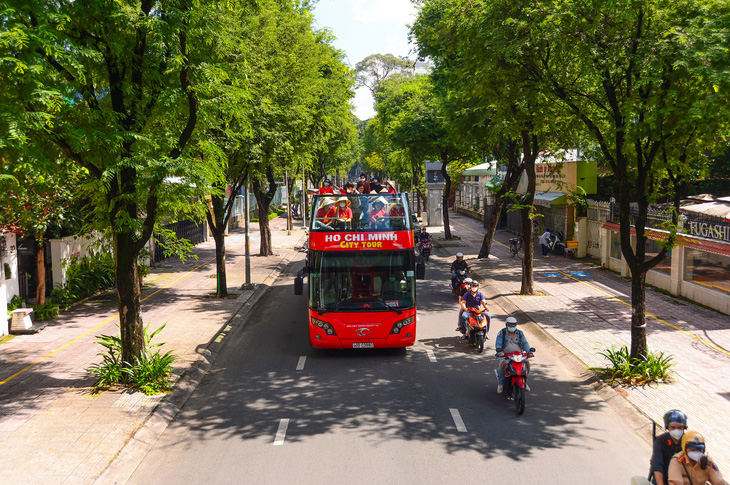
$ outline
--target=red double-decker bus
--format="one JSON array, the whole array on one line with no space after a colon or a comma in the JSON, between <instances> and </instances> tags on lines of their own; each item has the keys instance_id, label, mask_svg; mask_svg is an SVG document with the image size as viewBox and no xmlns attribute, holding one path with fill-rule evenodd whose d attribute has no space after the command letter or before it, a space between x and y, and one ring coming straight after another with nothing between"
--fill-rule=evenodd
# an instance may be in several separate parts
<instances>
[{"instance_id":1,"label":"red double-decker bus","mask_svg":"<svg viewBox=\"0 0 730 485\"><path fill-rule=\"evenodd\" d=\"M306 267L299 275L295 284L295 293L303 294L303 277L308 276L309 313L308 318L310 341L315 348L383 348L413 346L416 336L416 276L423 277L426 268L417 262L408 200L405 194L378 194L374 195L317 195L313 199Z\"/></svg>"}]
</instances>

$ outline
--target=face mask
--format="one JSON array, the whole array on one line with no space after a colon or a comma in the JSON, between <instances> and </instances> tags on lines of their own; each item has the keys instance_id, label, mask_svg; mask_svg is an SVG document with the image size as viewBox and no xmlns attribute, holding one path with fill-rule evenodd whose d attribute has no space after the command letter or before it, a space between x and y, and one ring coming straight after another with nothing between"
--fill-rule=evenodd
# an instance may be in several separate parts
<instances>
[{"instance_id":1,"label":"face mask","mask_svg":"<svg viewBox=\"0 0 730 485\"><path fill-rule=\"evenodd\" d=\"M389 281L394 282L395 280L395 278L394 277L390 277L389 280Z\"/></svg>"},{"instance_id":2,"label":"face mask","mask_svg":"<svg viewBox=\"0 0 730 485\"><path fill-rule=\"evenodd\" d=\"M471 287L469 285L465 285L466 290L470 290Z\"/></svg>"},{"instance_id":3,"label":"face mask","mask_svg":"<svg viewBox=\"0 0 730 485\"><path fill-rule=\"evenodd\" d=\"M507 328L508 332L513 333L516 331L516 327L512 326L507 326Z\"/></svg>"},{"instance_id":4,"label":"face mask","mask_svg":"<svg viewBox=\"0 0 730 485\"><path fill-rule=\"evenodd\" d=\"M346 207L346 203L341 203L339 204L341 208L345 208Z\"/></svg>"},{"instance_id":5,"label":"face mask","mask_svg":"<svg viewBox=\"0 0 730 485\"><path fill-rule=\"evenodd\" d=\"M670 436L675 440L679 441L683 435L685 430L681 429L674 429L669 431Z\"/></svg>"},{"instance_id":6,"label":"face mask","mask_svg":"<svg viewBox=\"0 0 730 485\"><path fill-rule=\"evenodd\" d=\"M478 288L476 287L472 287L471 290L472 293L476 294L478 292Z\"/></svg>"},{"instance_id":7,"label":"face mask","mask_svg":"<svg viewBox=\"0 0 730 485\"><path fill-rule=\"evenodd\" d=\"M327 187L331 184L325 182L324 185L326 187Z\"/></svg>"},{"instance_id":8,"label":"face mask","mask_svg":"<svg viewBox=\"0 0 730 485\"><path fill-rule=\"evenodd\" d=\"M704 454L703 452L699 451L688 451L687 455L691 461L696 462L700 460Z\"/></svg>"}]
</instances>

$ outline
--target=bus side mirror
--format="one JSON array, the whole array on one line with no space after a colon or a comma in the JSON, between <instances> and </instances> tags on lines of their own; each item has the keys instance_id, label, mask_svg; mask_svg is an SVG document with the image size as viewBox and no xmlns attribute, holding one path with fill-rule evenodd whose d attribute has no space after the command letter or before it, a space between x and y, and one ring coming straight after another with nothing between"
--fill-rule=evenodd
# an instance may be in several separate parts
<instances>
[{"instance_id":1,"label":"bus side mirror","mask_svg":"<svg viewBox=\"0 0 730 485\"><path fill-rule=\"evenodd\" d=\"M419 257L417 262L416 265L416 278L417 280L421 280L425 279L426 267L425 263L423 259L424 258Z\"/></svg>"},{"instance_id":2,"label":"bus side mirror","mask_svg":"<svg viewBox=\"0 0 730 485\"><path fill-rule=\"evenodd\" d=\"M294 294L297 295L303 295L304 284L303 279L303 278L299 276L296 276L294 282Z\"/></svg>"}]
</instances>

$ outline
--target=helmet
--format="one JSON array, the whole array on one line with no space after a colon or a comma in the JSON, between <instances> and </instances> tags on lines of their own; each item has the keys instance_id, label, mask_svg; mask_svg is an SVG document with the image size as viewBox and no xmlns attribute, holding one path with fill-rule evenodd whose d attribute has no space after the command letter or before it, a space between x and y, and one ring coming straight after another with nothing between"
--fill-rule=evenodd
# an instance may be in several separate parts
<instances>
[{"instance_id":1,"label":"helmet","mask_svg":"<svg viewBox=\"0 0 730 485\"><path fill-rule=\"evenodd\" d=\"M517 320L513 317L508 317L506 320L506 324L509 325L517 325Z\"/></svg>"},{"instance_id":2,"label":"helmet","mask_svg":"<svg viewBox=\"0 0 730 485\"><path fill-rule=\"evenodd\" d=\"M479 286L479 282L477 280L473 280L471 284L473 288L474 287L478 287Z\"/></svg>"},{"instance_id":3,"label":"helmet","mask_svg":"<svg viewBox=\"0 0 730 485\"><path fill-rule=\"evenodd\" d=\"M465 284L471 284L473 282L472 278L467 277L464 281Z\"/></svg>"},{"instance_id":4,"label":"helmet","mask_svg":"<svg viewBox=\"0 0 730 485\"><path fill-rule=\"evenodd\" d=\"M461 252L457 252L456 257L459 258L463 258L464 256L465 255Z\"/></svg>"},{"instance_id":5,"label":"helmet","mask_svg":"<svg viewBox=\"0 0 730 485\"><path fill-rule=\"evenodd\" d=\"M684 434L682 438L681 443L682 451L686 454L688 450L705 451L705 441L703 436L699 432L693 431L689 431Z\"/></svg>"},{"instance_id":6,"label":"helmet","mask_svg":"<svg viewBox=\"0 0 730 485\"><path fill-rule=\"evenodd\" d=\"M685 414L681 411L677 410L670 410L664 414L663 418L665 430L669 428L670 423L679 423L683 425L686 430L687 426L687 418Z\"/></svg>"}]
</instances>

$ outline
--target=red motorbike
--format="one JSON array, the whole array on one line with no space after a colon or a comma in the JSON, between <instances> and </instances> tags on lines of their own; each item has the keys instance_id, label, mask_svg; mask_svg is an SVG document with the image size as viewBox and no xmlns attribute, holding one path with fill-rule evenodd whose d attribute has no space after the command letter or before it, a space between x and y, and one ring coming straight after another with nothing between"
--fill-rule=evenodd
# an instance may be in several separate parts
<instances>
[{"instance_id":1,"label":"red motorbike","mask_svg":"<svg viewBox=\"0 0 730 485\"><path fill-rule=\"evenodd\" d=\"M433 246L430 237L428 241L419 242L418 247L418 248L420 255L424 258L427 262L429 258L433 248Z\"/></svg>"},{"instance_id":2,"label":"red motorbike","mask_svg":"<svg viewBox=\"0 0 730 485\"><path fill-rule=\"evenodd\" d=\"M465 286L464 280L468 277L468 272L465 270L458 270L457 273L456 281L454 285L452 285L452 294L458 298L462 293L461 289L464 290Z\"/></svg>"},{"instance_id":3,"label":"red motorbike","mask_svg":"<svg viewBox=\"0 0 730 485\"><path fill-rule=\"evenodd\" d=\"M504 357L507 361L507 366L505 370L505 374L503 390L503 395L514 400L516 410L518 415L523 415L525 408L525 388L527 381L528 374L527 369L527 360L534 356L535 348L530 348L529 352L518 351L505 354ZM495 371L498 377L498 370Z\"/></svg>"},{"instance_id":4,"label":"red motorbike","mask_svg":"<svg viewBox=\"0 0 730 485\"><path fill-rule=\"evenodd\" d=\"M479 353L483 351L485 342L490 326L490 322L487 316L487 310L483 308L472 308L467 308L468 316L466 330L467 341L471 344L476 345Z\"/></svg>"}]
</instances>

